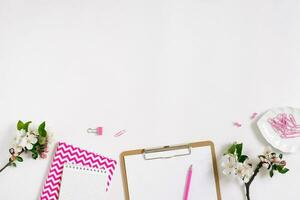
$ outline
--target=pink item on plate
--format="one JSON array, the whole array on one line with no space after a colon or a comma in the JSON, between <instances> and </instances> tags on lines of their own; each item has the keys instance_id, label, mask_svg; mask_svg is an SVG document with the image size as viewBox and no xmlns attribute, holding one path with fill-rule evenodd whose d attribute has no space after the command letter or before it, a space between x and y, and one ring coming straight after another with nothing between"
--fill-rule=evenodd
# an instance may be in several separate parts
<instances>
[{"instance_id":1,"label":"pink item on plate","mask_svg":"<svg viewBox=\"0 0 300 200\"><path fill-rule=\"evenodd\" d=\"M280 137L287 139L287 138L291 138L300 137L300 124L297 124L295 119L293 115L291 114L288 115L284 113L281 113L276 116L276 117L268 119L268 122L277 133L279 133Z\"/></svg>"}]
</instances>

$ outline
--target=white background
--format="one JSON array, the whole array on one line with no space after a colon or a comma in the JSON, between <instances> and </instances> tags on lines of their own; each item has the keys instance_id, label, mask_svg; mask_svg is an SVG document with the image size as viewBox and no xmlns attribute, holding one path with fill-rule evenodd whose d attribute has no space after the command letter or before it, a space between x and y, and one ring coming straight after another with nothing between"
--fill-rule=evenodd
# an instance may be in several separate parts
<instances>
[{"instance_id":1,"label":"white background","mask_svg":"<svg viewBox=\"0 0 300 200\"><path fill-rule=\"evenodd\" d=\"M215 141L218 157L227 145L236 139L245 143L245 152L253 157L260 153L267 144L261 136L250 119L252 112L262 113L269 108L286 105L300 107L300 58L299 54L300 40L300 3L296 0L254 0L250 1L218 0L189 0L185 1L167 0L129 0L125 1L115 0L55 0L51 1L25 0L0 0L0 164L4 165L8 158L8 149L16 132L15 125L19 119L40 122L44 120L54 133L56 141L63 141L118 159L120 152L131 149L189 142L209 139ZM0 199L20 199L28 200L37 199L46 176L50 162L50 158L35 161L25 157L25 161L16 168L9 168L0 174ZM287 175L276 174L272 180L266 176L259 176L254 182L251 189L253 199L293 200L299 198L297 188L300 184L300 163L299 154L285 155L291 170ZM243 189L238 182L220 175L223 200L243 200ZM124 199L119 165L110 189L110 199L116 200ZM104 136L89 135L85 132L87 127L104 126ZM113 134L126 128L127 134L115 139ZM232 125L233 120L244 124L240 129Z\"/></svg>"}]
</instances>

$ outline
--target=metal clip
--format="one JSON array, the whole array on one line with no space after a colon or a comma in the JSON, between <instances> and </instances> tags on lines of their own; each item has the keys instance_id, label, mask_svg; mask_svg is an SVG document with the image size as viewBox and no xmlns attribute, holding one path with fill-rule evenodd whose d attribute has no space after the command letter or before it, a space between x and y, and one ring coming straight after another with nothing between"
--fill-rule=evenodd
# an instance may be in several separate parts
<instances>
[{"instance_id":1,"label":"metal clip","mask_svg":"<svg viewBox=\"0 0 300 200\"><path fill-rule=\"evenodd\" d=\"M163 159L167 159L177 157L190 155L191 153L191 148L189 144L187 145L169 146L165 146L160 148L148 149L144 149L143 156L144 159L146 160ZM178 150L183 150L181 149L186 149L187 151L186 153L182 153L176 154L169 156L161 156L149 158L148 159L147 154L158 153L162 152Z\"/></svg>"}]
</instances>

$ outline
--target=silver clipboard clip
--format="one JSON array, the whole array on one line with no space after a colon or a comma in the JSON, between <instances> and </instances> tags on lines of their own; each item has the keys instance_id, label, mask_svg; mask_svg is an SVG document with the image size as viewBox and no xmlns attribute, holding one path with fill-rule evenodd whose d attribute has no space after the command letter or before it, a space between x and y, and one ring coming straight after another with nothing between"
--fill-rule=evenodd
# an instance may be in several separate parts
<instances>
[{"instance_id":1,"label":"silver clipboard clip","mask_svg":"<svg viewBox=\"0 0 300 200\"><path fill-rule=\"evenodd\" d=\"M177 157L191 155L191 146L188 144L184 145L170 146L159 147L161 148L144 149L143 154L143 158L146 160L163 159L167 159ZM178 150L183 150L181 149L186 149L187 151L188 152L180 153L168 156L161 156L150 158L147 157L148 154L164 152Z\"/></svg>"}]
</instances>

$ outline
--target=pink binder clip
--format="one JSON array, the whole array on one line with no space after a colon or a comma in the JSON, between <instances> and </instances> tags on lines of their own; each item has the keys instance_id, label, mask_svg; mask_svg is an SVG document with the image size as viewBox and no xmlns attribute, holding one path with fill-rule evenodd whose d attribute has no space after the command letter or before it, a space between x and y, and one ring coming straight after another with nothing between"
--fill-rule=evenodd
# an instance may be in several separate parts
<instances>
[{"instance_id":1,"label":"pink binder clip","mask_svg":"<svg viewBox=\"0 0 300 200\"><path fill-rule=\"evenodd\" d=\"M102 135L103 133L103 127L99 127L95 128L91 128L87 129L87 132L90 133L96 133L98 135Z\"/></svg>"}]
</instances>

